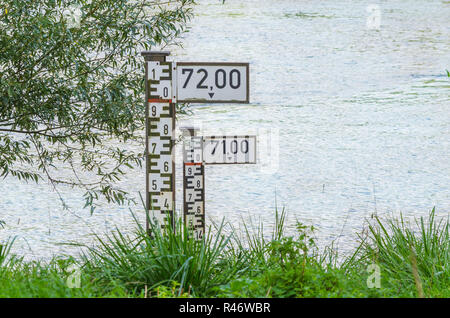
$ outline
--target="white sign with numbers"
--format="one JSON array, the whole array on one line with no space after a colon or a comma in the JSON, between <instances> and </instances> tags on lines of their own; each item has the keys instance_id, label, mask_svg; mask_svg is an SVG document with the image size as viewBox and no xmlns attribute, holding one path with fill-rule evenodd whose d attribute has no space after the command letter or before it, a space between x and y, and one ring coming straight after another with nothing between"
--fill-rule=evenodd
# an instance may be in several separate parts
<instances>
[{"instance_id":1,"label":"white sign with numbers","mask_svg":"<svg viewBox=\"0 0 450 318\"><path fill-rule=\"evenodd\" d=\"M178 62L176 66L177 95L176 93L177 102L202 103L249 103L249 63L208 63L186 62Z\"/></svg>"},{"instance_id":2,"label":"white sign with numbers","mask_svg":"<svg viewBox=\"0 0 450 318\"><path fill-rule=\"evenodd\" d=\"M203 160L205 164L249 164L256 163L256 136L209 136L207 137L203 137Z\"/></svg>"}]
</instances>

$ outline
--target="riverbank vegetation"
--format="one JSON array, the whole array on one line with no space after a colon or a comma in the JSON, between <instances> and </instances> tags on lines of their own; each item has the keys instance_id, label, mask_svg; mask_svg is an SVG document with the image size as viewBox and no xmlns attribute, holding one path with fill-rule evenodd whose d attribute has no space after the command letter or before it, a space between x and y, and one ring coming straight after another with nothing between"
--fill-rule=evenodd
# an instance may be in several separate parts
<instances>
[{"instance_id":1,"label":"riverbank vegetation","mask_svg":"<svg viewBox=\"0 0 450 318\"><path fill-rule=\"evenodd\" d=\"M143 101L144 83L144 60L140 53L145 50L155 50L159 47L169 47L177 44L192 18L195 0L156 1L138 0L133 1L123 0L50 0L30 1L2 0L0 12L0 177L12 176L20 180L36 182L47 182L58 194L65 208L69 207L60 192L60 186L70 186L84 191L85 204L93 212L100 199L119 204L131 203L136 199L119 182L129 170L143 167L145 112Z\"/></svg>"},{"instance_id":2,"label":"riverbank vegetation","mask_svg":"<svg viewBox=\"0 0 450 318\"><path fill-rule=\"evenodd\" d=\"M263 236L262 227L254 229L246 228L240 236L234 231L225 231L225 223L220 224L207 233L202 241L189 240L180 222L176 222L177 235L170 231L164 234L156 230L154 238L150 239L145 230L137 223L135 235L126 235L117 229L105 238L98 237L96 246L87 248L79 258L55 258L48 262L27 262L12 253L13 239L0 244L0 297L449 297L450 276L449 247L449 218L437 220L433 208L427 219L421 218L411 225L403 219L384 219L376 217L369 223L365 235L358 235L359 245L350 256L338 257L336 250L332 247L319 250L312 235L315 228L298 223L295 235L286 235L284 227L286 213L275 213L275 226L270 237Z\"/></svg>"}]
</instances>

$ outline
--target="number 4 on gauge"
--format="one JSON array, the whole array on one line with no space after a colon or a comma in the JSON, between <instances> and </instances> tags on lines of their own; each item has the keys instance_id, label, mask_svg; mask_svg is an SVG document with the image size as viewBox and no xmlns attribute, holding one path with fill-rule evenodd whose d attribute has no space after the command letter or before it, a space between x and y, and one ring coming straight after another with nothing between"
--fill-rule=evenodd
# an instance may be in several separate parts
<instances>
[{"instance_id":1,"label":"number 4 on gauge","mask_svg":"<svg viewBox=\"0 0 450 318\"><path fill-rule=\"evenodd\" d=\"M217 63L177 62L177 102L202 103L249 103L249 63Z\"/></svg>"}]
</instances>

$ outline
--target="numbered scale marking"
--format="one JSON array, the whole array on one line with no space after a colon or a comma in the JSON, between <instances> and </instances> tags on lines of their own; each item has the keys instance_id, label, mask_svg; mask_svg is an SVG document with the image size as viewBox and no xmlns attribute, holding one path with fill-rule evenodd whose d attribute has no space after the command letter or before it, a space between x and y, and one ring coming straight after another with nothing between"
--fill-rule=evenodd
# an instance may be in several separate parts
<instances>
[{"instance_id":1,"label":"numbered scale marking","mask_svg":"<svg viewBox=\"0 0 450 318\"><path fill-rule=\"evenodd\" d=\"M166 101L176 103L176 97L174 93L176 90L175 88L176 82L172 81L172 77L175 67L172 62L160 62L151 61L147 62L148 72L147 83L148 87L149 95L148 97L149 101Z\"/></svg>"},{"instance_id":2,"label":"numbered scale marking","mask_svg":"<svg viewBox=\"0 0 450 318\"><path fill-rule=\"evenodd\" d=\"M184 200L184 220L190 236L197 240L199 240L203 238L205 231L205 204L204 181L204 168L202 154L202 148L203 141L202 137L196 136L186 137L183 146L184 162L183 166Z\"/></svg>"},{"instance_id":3,"label":"numbered scale marking","mask_svg":"<svg viewBox=\"0 0 450 318\"><path fill-rule=\"evenodd\" d=\"M148 113L148 119L147 136L148 140L147 149L147 157L148 185L147 183L149 213L153 223L164 229L169 225L169 222L174 220L173 216L174 206L174 174L173 155L174 137L173 133L174 129L174 106L173 102L176 100L172 94L173 90L172 83L172 62L165 62L149 61L147 64L147 73L148 97L147 101Z\"/></svg>"}]
</instances>

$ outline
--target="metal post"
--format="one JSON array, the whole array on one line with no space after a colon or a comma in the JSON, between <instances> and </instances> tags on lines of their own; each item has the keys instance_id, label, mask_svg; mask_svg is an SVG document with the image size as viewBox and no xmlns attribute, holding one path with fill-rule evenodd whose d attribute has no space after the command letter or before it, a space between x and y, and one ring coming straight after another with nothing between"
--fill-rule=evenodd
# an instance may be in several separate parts
<instances>
[{"instance_id":1,"label":"metal post","mask_svg":"<svg viewBox=\"0 0 450 318\"><path fill-rule=\"evenodd\" d=\"M176 80L173 75L172 63L166 61L166 57L171 53L167 51L145 51L141 53L145 60L145 104L146 126L146 148L145 152L146 160L146 207L148 214L146 221L146 229L150 233L150 217L153 224L157 224L163 229L167 228L168 222L172 222L172 229L175 230L174 224L175 194L175 153L174 148L175 138L174 134L175 128L175 115L176 110L174 93L172 91L172 82Z\"/></svg>"}]
</instances>

